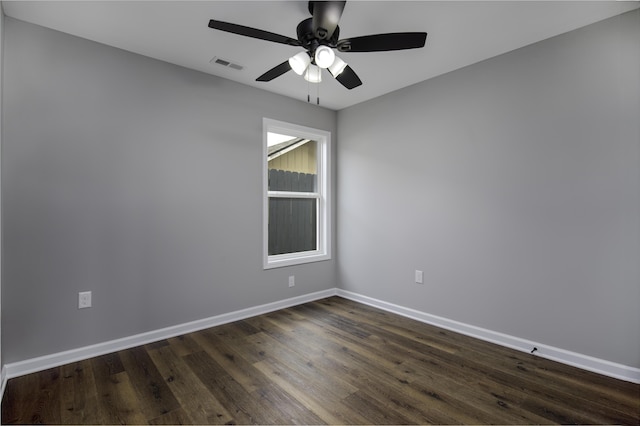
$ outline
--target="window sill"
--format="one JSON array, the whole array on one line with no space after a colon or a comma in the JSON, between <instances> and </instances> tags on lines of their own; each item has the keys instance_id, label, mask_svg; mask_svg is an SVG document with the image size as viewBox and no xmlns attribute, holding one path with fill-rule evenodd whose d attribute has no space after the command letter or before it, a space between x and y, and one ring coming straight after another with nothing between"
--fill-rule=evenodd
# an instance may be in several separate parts
<instances>
[{"instance_id":1,"label":"window sill","mask_svg":"<svg viewBox=\"0 0 640 426\"><path fill-rule=\"evenodd\" d=\"M315 251L308 252L302 252L287 254L268 256L264 263L264 270L269 269L317 262L329 260L331 259L331 255L326 253L322 253Z\"/></svg>"}]
</instances>

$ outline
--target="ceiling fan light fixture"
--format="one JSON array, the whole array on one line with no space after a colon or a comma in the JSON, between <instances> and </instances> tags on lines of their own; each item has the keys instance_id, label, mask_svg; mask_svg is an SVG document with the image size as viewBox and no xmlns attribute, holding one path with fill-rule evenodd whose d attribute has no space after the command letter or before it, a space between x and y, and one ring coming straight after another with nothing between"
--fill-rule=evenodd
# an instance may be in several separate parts
<instances>
[{"instance_id":1,"label":"ceiling fan light fixture","mask_svg":"<svg viewBox=\"0 0 640 426\"><path fill-rule=\"evenodd\" d=\"M310 58L307 52L300 52L289 59L289 64L291 68L295 73L299 75L303 75L303 74L308 67L310 63Z\"/></svg>"},{"instance_id":2,"label":"ceiling fan light fixture","mask_svg":"<svg viewBox=\"0 0 640 426\"><path fill-rule=\"evenodd\" d=\"M333 63L335 58L335 54L333 50L329 46L321 45L316 49L315 54L315 64L321 68L326 68L330 67Z\"/></svg>"},{"instance_id":3,"label":"ceiling fan light fixture","mask_svg":"<svg viewBox=\"0 0 640 426\"><path fill-rule=\"evenodd\" d=\"M321 69L316 65L309 65L304 75L304 79L309 82L312 83L319 83L322 81L321 76Z\"/></svg>"},{"instance_id":4,"label":"ceiling fan light fixture","mask_svg":"<svg viewBox=\"0 0 640 426\"><path fill-rule=\"evenodd\" d=\"M347 63L343 61L343 60L336 56L334 61L330 67L328 69L334 78L338 76L339 74L343 72L347 65Z\"/></svg>"}]
</instances>

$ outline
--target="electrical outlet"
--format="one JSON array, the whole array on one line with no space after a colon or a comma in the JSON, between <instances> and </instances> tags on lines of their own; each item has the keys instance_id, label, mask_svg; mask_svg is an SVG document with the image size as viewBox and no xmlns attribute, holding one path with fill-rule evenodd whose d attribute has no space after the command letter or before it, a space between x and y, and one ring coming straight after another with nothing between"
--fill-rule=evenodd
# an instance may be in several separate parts
<instances>
[{"instance_id":1,"label":"electrical outlet","mask_svg":"<svg viewBox=\"0 0 640 426\"><path fill-rule=\"evenodd\" d=\"M423 284L423 271L417 270L415 270L415 283L422 284Z\"/></svg>"},{"instance_id":2,"label":"electrical outlet","mask_svg":"<svg viewBox=\"0 0 640 426\"><path fill-rule=\"evenodd\" d=\"M78 295L78 309L89 308L92 306L92 295L91 291L88 291L84 292L79 292Z\"/></svg>"},{"instance_id":3,"label":"electrical outlet","mask_svg":"<svg viewBox=\"0 0 640 426\"><path fill-rule=\"evenodd\" d=\"M289 276L288 281L288 286L290 287L294 287L295 285L295 276L291 275L293 276Z\"/></svg>"}]
</instances>

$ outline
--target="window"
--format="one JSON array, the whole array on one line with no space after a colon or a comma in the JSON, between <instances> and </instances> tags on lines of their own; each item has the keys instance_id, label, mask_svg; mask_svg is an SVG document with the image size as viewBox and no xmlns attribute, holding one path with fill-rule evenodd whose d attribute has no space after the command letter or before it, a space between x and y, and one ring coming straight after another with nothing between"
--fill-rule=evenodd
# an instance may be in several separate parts
<instances>
[{"instance_id":1,"label":"window","mask_svg":"<svg viewBox=\"0 0 640 426\"><path fill-rule=\"evenodd\" d=\"M330 150L330 132L295 125L264 118L263 127L264 166L263 179L263 191L264 265L265 269L331 259L330 198L329 194L330 182L329 166Z\"/></svg>"}]
</instances>

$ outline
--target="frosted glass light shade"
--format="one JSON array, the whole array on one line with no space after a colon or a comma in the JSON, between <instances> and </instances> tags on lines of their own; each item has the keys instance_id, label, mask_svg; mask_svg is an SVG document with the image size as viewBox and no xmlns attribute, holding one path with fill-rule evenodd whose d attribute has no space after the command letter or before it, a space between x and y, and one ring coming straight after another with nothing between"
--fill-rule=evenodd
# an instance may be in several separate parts
<instances>
[{"instance_id":1,"label":"frosted glass light shade","mask_svg":"<svg viewBox=\"0 0 640 426\"><path fill-rule=\"evenodd\" d=\"M348 64L338 57L336 57L334 61L330 67L328 69L334 78L338 76L345 69L347 65Z\"/></svg>"},{"instance_id":2,"label":"frosted glass light shade","mask_svg":"<svg viewBox=\"0 0 640 426\"><path fill-rule=\"evenodd\" d=\"M321 68L327 68L333 64L335 58L335 54L333 50L327 46L322 45L317 48L315 52L315 64Z\"/></svg>"},{"instance_id":3,"label":"frosted glass light shade","mask_svg":"<svg viewBox=\"0 0 640 426\"><path fill-rule=\"evenodd\" d=\"M309 65L304 75L304 79L312 83L320 83L321 81L321 70L318 66L314 65Z\"/></svg>"},{"instance_id":4,"label":"frosted glass light shade","mask_svg":"<svg viewBox=\"0 0 640 426\"><path fill-rule=\"evenodd\" d=\"M305 72L310 63L310 59L309 55L305 52L300 52L289 59L289 64L291 68L296 74L301 75Z\"/></svg>"}]
</instances>

